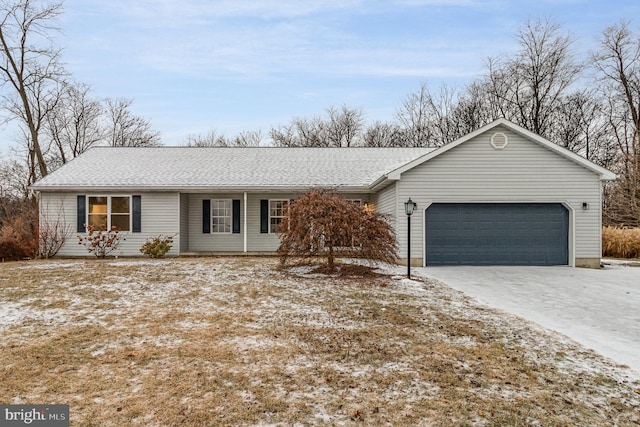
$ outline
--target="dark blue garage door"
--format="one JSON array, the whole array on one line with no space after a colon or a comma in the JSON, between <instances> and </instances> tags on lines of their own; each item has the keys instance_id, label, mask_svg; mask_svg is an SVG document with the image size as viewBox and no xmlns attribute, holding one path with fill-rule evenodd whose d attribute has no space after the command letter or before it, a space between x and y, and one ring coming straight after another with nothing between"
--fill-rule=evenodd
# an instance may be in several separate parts
<instances>
[{"instance_id":1,"label":"dark blue garage door","mask_svg":"<svg viewBox=\"0 0 640 427\"><path fill-rule=\"evenodd\" d=\"M520 203L505 204L497 203L437 203L430 206L426 211L426 265L568 265L568 230L569 218L568 211L562 204Z\"/></svg>"}]
</instances>

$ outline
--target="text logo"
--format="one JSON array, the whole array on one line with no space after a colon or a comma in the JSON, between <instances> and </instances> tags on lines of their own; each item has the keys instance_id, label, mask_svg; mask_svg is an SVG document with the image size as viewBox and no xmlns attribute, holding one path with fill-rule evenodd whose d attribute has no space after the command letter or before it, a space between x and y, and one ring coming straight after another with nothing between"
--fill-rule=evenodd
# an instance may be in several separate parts
<instances>
[{"instance_id":1,"label":"text logo","mask_svg":"<svg viewBox=\"0 0 640 427\"><path fill-rule=\"evenodd\" d=\"M69 405L0 405L0 427L28 426L41 427L69 427Z\"/></svg>"}]
</instances>

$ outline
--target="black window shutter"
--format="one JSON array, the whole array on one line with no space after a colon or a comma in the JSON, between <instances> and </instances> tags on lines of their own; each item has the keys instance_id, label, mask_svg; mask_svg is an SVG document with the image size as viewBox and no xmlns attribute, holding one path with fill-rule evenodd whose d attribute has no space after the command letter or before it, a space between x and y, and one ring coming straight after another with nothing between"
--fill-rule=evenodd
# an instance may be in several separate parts
<instances>
[{"instance_id":1,"label":"black window shutter","mask_svg":"<svg viewBox=\"0 0 640 427\"><path fill-rule=\"evenodd\" d=\"M208 235L211 231L211 202L208 198L203 200L202 223L202 232Z\"/></svg>"},{"instance_id":2,"label":"black window shutter","mask_svg":"<svg viewBox=\"0 0 640 427\"><path fill-rule=\"evenodd\" d=\"M87 223L86 212L86 195L77 195L77 232L86 232L85 226L86 221Z\"/></svg>"},{"instance_id":3,"label":"black window shutter","mask_svg":"<svg viewBox=\"0 0 640 427\"><path fill-rule=\"evenodd\" d=\"M263 198L260 202L260 233L269 233L269 201Z\"/></svg>"},{"instance_id":4,"label":"black window shutter","mask_svg":"<svg viewBox=\"0 0 640 427\"><path fill-rule=\"evenodd\" d=\"M141 195L132 195L132 215L133 213L132 222L132 233L140 233L141 231Z\"/></svg>"},{"instance_id":5,"label":"black window shutter","mask_svg":"<svg viewBox=\"0 0 640 427\"><path fill-rule=\"evenodd\" d=\"M240 201L239 199L237 200L232 200L232 232L235 233L240 233L240 216L241 218L240 209Z\"/></svg>"}]
</instances>

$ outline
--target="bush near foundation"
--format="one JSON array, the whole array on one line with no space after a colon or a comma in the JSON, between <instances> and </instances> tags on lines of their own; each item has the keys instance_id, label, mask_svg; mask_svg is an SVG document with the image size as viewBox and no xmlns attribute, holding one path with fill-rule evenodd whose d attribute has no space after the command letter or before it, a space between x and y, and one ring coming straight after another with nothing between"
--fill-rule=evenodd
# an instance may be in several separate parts
<instances>
[{"instance_id":1,"label":"bush near foundation","mask_svg":"<svg viewBox=\"0 0 640 427\"><path fill-rule=\"evenodd\" d=\"M620 228L609 226L603 227L602 238L602 244L603 256L607 257L622 258L640 258L640 228Z\"/></svg>"},{"instance_id":2,"label":"bush near foundation","mask_svg":"<svg viewBox=\"0 0 640 427\"><path fill-rule=\"evenodd\" d=\"M38 249L38 240L37 217L34 219L28 217L16 216L5 221L0 227L0 261L13 261L33 258L37 255Z\"/></svg>"},{"instance_id":3,"label":"bush near foundation","mask_svg":"<svg viewBox=\"0 0 640 427\"><path fill-rule=\"evenodd\" d=\"M84 225L87 231L86 235L78 236L78 244L85 246L88 252L99 258L105 258L113 252L117 250L122 242L126 239L117 227L113 226L110 230L100 230L91 225Z\"/></svg>"},{"instance_id":4,"label":"bush near foundation","mask_svg":"<svg viewBox=\"0 0 640 427\"><path fill-rule=\"evenodd\" d=\"M140 252L149 257L154 258L160 258L164 256L171 249L173 245L173 239L176 235L170 236L166 236L161 235L153 237L149 237L140 249Z\"/></svg>"}]
</instances>

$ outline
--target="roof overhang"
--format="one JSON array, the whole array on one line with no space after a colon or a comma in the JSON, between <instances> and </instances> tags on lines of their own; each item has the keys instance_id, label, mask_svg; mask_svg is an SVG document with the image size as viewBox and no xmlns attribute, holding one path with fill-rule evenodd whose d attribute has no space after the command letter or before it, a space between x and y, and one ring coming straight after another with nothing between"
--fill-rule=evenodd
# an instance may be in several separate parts
<instances>
[{"instance_id":1,"label":"roof overhang","mask_svg":"<svg viewBox=\"0 0 640 427\"><path fill-rule=\"evenodd\" d=\"M188 186L86 186L76 185L54 186L46 186L32 185L30 189L43 193L55 192L110 193L158 192L175 193L241 193L245 192L250 193L302 193L314 188L330 188L334 189L340 193L370 193L373 191L367 186L323 186L319 185L299 186Z\"/></svg>"}]
</instances>

